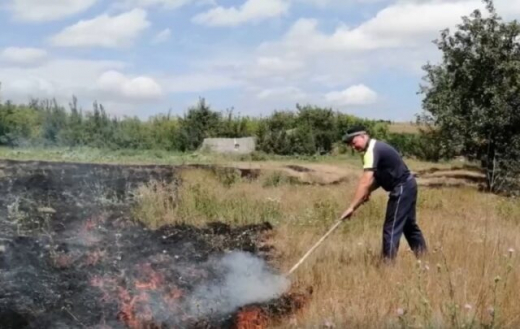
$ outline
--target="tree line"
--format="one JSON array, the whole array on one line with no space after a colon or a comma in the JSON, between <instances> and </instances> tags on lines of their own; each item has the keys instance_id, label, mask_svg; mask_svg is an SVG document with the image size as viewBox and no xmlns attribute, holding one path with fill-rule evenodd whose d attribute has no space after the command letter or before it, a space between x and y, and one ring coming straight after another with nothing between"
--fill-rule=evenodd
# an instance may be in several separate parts
<instances>
[{"instance_id":1,"label":"tree line","mask_svg":"<svg viewBox=\"0 0 520 329\"><path fill-rule=\"evenodd\" d=\"M286 155L302 155L329 154L335 150L340 152L344 147L339 142L346 129L353 124L364 124L376 138L387 139L393 135L388 132L388 121L363 119L324 108L308 105L304 106L296 105L296 110L276 111L265 117L240 116L230 111L214 111L202 97L195 106L191 107L182 115L160 114L143 121L136 117L119 118L108 114L103 105L95 102L89 110L79 109L77 98L73 98L68 107L61 106L54 100L34 100L24 106L7 101L0 104L0 145L13 147L28 146L62 146L66 147L87 146L98 148L121 149L159 149L186 152L198 150L205 138L217 137L224 138L256 137L258 150L269 154Z\"/></svg>"}]
</instances>

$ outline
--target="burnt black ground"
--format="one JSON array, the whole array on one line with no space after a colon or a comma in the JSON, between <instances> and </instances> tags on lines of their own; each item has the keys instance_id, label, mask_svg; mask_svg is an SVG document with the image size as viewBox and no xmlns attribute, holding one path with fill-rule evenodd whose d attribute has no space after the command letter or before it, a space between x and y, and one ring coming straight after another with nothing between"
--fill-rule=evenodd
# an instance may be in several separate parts
<instances>
[{"instance_id":1,"label":"burnt black ground","mask_svg":"<svg viewBox=\"0 0 520 329\"><path fill-rule=\"evenodd\" d=\"M221 223L213 223L204 228L196 228L188 225L168 226L153 232L131 218L131 209L133 202L132 190L141 184L154 180L175 186L178 182L176 168L168 166L129 166L36 162L0 161L0 328L125 328L128 323L128 314L123 313L125 298L120 297L122 289L132 298L140 295L136 288L138 282L151 283L151 273L159 277L159 287L148 293L152 310L149 328L224 328L230 326L232 314L221 314L199 318L183 313L183 297L200 283L219 279L220 274L208 265L208 260L227 251L239 250L268 256L269 247L259 247L264 233L272 229L269 223L234 228ZM147 311L146 305L138 305L133 308L136 312ZM174 301L165 301L163 296L173 296L179 292Z\"/></svg>"}]
</instances>

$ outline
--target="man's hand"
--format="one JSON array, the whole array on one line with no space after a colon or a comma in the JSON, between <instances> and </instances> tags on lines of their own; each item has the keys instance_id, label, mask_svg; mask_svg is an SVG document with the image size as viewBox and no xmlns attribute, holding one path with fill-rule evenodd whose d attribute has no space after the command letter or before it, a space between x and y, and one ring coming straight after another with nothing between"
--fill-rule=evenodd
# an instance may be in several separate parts
<instances>
[{"instance_id":1,"label":"man's hand","mask_svg":"<svg viewBox=\"0 0 520 329\"><path fill-rule=\"evenodd\" d=\"M347 220L349 220L353 214L354 213L354 209L353 208L349 208L342 213L344 214L342 214L340 219L344 221Z\"/></svg>"},{"instance_id":2,"label":"man's hand","mask_svg":"<svg viewBox=\"0 0 520 329\"><path fill-rule=\"evenodd\" d=\"M350 220L355 211L352 207L351 207L344 211L340 219L343 220ZM368 195L367 195L363 202L364 203L368 202L370 198L370 194Z\"/></svg>"},{"instance_id":3,"label":"man's hand","mask_svg":"<svg viewBox=\"0 0 520 329\"><path fill-rule=\"evenodd\" d=\"M373 171L364 171L362 176L358 184L354 198L349 208L343 212L342 217L341 215L341 220L346 220L350 218L358 207L364 203L369 201L370 194L373 190L375 180Z\"/></svg>"}]
</instances>

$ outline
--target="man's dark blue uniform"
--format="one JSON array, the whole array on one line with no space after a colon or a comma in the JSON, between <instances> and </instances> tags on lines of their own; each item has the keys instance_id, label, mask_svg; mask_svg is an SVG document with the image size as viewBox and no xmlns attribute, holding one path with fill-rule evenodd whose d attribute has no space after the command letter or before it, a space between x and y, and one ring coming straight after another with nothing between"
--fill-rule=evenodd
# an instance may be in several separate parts
<instances>
[{"instance_id":1,"label":"man's dark blue uniform","mask_svg":"<svg viewBox=\"0 0 520 329\"><path fill-rule=\"evenodd\" d=\"M370 139L363 155L363 167L365 171L373 171L376 184L389 193L389 196L383 230L383 257L393 259L396 255L399 248L399 242L403 232L413 252L418 256L426 250L426 243L422 233L417 224L416 218L417 184L415 179L397 151L391 146L381 141Z\"/></svg>"},{"instance_id":2,"label":"man's dark blue uniform","mask_svg":"<svg viewBox=\"0 0 520 329\"><path fill-rule=\"evenodd\" d=\"M363 154L363 165L364 171L359 181L354 197L349 206L341 215L342 220L350 219L357 209L368 200L371 192L380 187L389 193L389 197L383 229L383 248L382 252L385 259L394 259L398 253L400 239L403 232L413 252L418 256L425 252L427 248L425 240L416 220L417 184L415 179L401 157L397 150L388 144L371 138L364 127L357 126L349 129L343 138L343 142L349 145L354 149Z\"/></svg>"}]
</instances>

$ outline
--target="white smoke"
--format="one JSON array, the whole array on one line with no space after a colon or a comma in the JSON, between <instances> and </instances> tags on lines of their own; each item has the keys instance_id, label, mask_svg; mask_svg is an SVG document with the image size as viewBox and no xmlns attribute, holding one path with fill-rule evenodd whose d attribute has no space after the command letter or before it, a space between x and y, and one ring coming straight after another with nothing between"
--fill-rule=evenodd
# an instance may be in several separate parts
<instances>
[{"instance_id":1,"label":"white smoke","mask_svg":"<svg viewBox=\"0 0 520 329\"><path fill-rule=\"evenodd\" d=\"M217 260L212 260L216 263L212 266L216 271L221 272L220 281L197 287L194 292L190 297L188 308L191 314L198 316L202 316L224 314L232 312L242 306L254 303L262 303L279 297L286 292L290 285L289 281L285 276L274 273L268 267L265 261L253 255L243 252L233 252Z\"/></svg>"}]
</instances>

